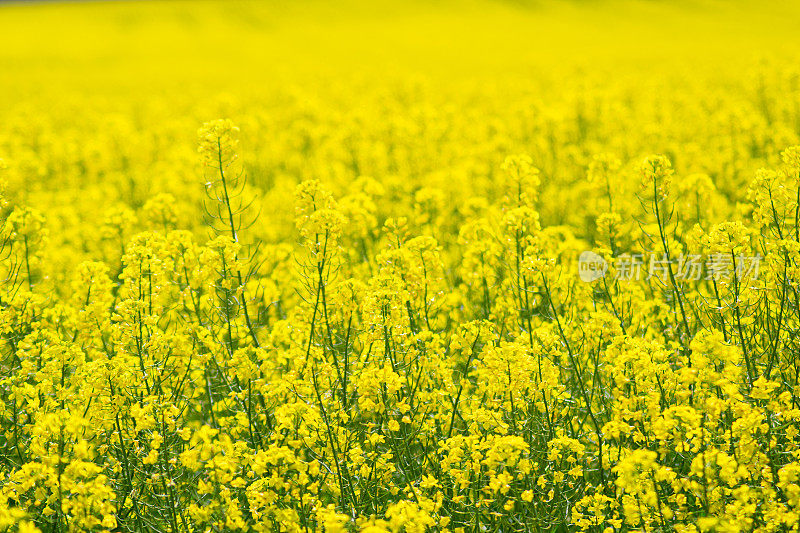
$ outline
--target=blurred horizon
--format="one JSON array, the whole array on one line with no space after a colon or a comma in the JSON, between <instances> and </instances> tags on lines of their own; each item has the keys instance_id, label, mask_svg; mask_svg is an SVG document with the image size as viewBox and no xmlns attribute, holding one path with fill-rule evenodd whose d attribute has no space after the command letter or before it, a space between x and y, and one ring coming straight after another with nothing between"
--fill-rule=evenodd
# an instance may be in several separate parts
<instances>
[{"instance_id":1,"label":"blurred horizon","mask_svg":"<svg viewBox=\"0 0 800 533\"><path fill-rule=\"evenodd\" d=\"M225 85L218 72L234 74L240 84L263 77L253 70L267 70L277 78L355 74L367 66L394 73L481 78L496 75L528 75L531 71L564 67L606 72L621 68L647 70L652 63L667 61L682 64L702 76L705 64L717 68L722 62L746 65L777 56L795 57L800 47L793 23L800 18L800 6L782 2L708 1L662 2L627 0L608 0L563 2L470 0L463 2L443 0L432 3L345 0L334 5L315 0L305 2L261 1L104 0L78 1L29 0L4 2L0 9L0 64L8 74L27 74L16 78L35 81L32 87L75 85L94 90L106 85L125 86L130 71L149 78L154 89L212 82ZM36 33L47 35L46 39L31 39Z\"/></svg>"}]
</instances>

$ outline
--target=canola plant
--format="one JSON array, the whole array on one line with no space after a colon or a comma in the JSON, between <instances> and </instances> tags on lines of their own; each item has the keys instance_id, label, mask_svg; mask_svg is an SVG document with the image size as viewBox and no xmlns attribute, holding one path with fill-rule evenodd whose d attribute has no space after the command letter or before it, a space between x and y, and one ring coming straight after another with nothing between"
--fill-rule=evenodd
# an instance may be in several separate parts
<instances>
[{"instance_id":1,"label":"canola plant","mask_svg":"<svg viewBox=\"0 0 800 533\"><path fill-rule=\"evenodd\" d=\"M12 4L0 6L0 455L0 531L481 533L486 532L798 532L800 514L800 44L795 37L799 8L778 2L499 2L267 2L154 2Z\"/></svg>"}]
</instances>

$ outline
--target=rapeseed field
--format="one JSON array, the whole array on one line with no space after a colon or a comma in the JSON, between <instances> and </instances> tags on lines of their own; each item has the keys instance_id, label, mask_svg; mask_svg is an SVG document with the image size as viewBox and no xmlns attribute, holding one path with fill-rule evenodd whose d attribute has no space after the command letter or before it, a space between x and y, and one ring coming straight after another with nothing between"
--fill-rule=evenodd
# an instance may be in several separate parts
<instances>
[{"instance_id":1,"label":"rapeseed field","mask_svg":"<svg viewBox=\"0 0 800 533\"><path fill-rule=\"evenodd\" d=\"M363 1L153 1L129 2L15 2L0 8L0 531L381 533L636 532L788 532L800 529L800 7L788 2L455 0Z\"/></svg>"}]
</instances>

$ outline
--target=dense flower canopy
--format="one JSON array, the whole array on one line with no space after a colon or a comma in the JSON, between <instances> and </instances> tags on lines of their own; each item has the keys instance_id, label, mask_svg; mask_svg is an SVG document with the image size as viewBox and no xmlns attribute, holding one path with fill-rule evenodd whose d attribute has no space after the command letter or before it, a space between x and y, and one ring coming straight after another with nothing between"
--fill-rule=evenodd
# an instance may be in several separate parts
<instances>
[{"instance_id":1,"label":"dense flower canopy","mask_svg":"<svg viewBox=\"0 0 800 533\"><path fill-rule=\"evenodd\" d=\"M796 7L748 4L597 2L447 2L431 4L345 1L335 9L312 1L303 8L278 2L172 2L0 6L0 182L0 531L210 532L217 531L411 533L582 531L797 532L800 520L800 43L796 43ZM50 30L46 39L30 39L33 28Z\"/></svg>"}]
</instances>

